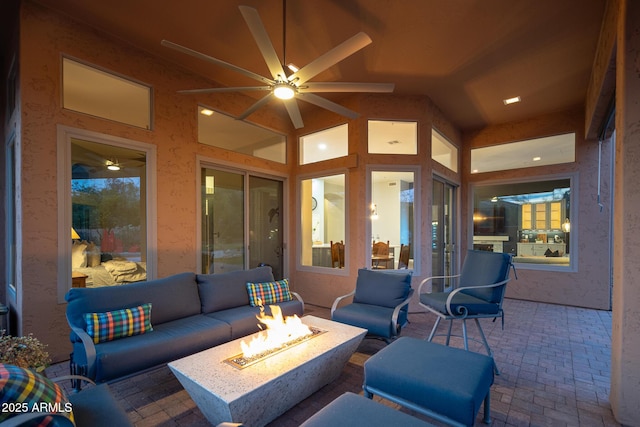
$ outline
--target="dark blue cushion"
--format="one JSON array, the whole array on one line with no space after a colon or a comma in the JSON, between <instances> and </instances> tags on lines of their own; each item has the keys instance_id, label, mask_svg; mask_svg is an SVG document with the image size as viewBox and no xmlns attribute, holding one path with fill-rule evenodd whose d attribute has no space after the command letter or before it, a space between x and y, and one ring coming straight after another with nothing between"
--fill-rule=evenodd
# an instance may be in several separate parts
<instances>
[{"instance_id":1,"label":"dark blue cushion","mask_svg":"<svg viewBox=\"0 0 640 427\"><path fill-rule=\"evenodd\" d=\"M489 314L499 314L499 304L489 302L471 295L466 294L462 291L455 294L451 302L452 311L454 315L460 315L466 312L460 308L465 307L468 315ZM424 293L420 295L420 302L425 305L431 307L444 314L448 314L446 306L446 302L450 292L435 292L433 293Z\"/></svg>"},{"instance_id":2,"label":"dark blue cushion","mask_svg":"<svg viewBox=\"0 0 640 427\"><path fill-rule=\"evenodd\" d=\"M154 331L140 335L102 343L96 345L97 356L95 379L98 383L130 374L192 354L229 341L231 337L230 326L222 321L203 315L196 315L154 326Z\"/></svg>"},{"instance_id":3,"label":"dark blue cushion","mask_svg":"<svg viewBox=\"0 0 640 427\"><path fill-rule=\"evenodd\" d=\"M385 271L377 270L359 269L356 285L356 289L353 302L386 307L393 308L400 304L406 299L411 288L412 271Z\"/></svg>"},{"instance_id":4,"label":"dark blue cushion","mask_svg":"<svg viewBox=\"0 0 640 427\"><path fill-rule=\"evenodd\" d=\"M224 322L230 325L232 333L231 339L235 339L255 333L262 329L258 326L260 323L256 316L260 315L260 308L248 305L214 312L205 315ZM289 316L298 315L300 318L303 314L303 307L301 302L296 299L295 300L274 304L280 307L284 317ZM268 305L265 310L266 315L271 315L271 309ZM263 330L265 325L261 325Z\"/></svg>"},{"instance_id":5,"label":"dark blue cushion","mask_svg":"<svg viewBox=\"0 0 640 427\"><path fill-rule=\"evenodd\" d=\"M392 316L394 309L392 308L366 304L356 303L352 303L336 309L332 315L332 320L342 323L367 329L369 334L381 337L390 338L394 337L397 333L392 328ZM406 324L406 312L400 312L398 323L400 325Z\"/></svg>"},{"instance_id":6,"label":"dark blue cushion","mask_svg":"<svg viewBox=\"0 0 640 427\"><path fill-rule=\"evenodd\" d=\"M126 413L114 398L106 384L99 384L99 385L87 387L78 393L73 393L69 395L69 399L72 403L75 423L78 427L88 426L95 427L133 426Z\"/></svg>"},{"instance_id":7,"label":"dark blue cushion","mask_svg":"<svg viewBox=\"0 0 640 427\"><path fill-rule=\"evenodd\" d=\"M409 337L402 337L381 350L364 363L364 386L378 389L399 398L409 401L467 425L473 426L476 416L493 382L494 376L494 363L492 358L485 355Z\"/></svg>"},{"instance_id":8,"label":"dark blue cushion","mask_svg":"<svg viewBox=\"0 0 640 427\"><path fill-rule=\"evenodd\" d=\"M509 270L511 263L511 256L506 253L473 250L469 250L466 256L458 283L460 287L489 285L506 280L509 276ZM498 303L501 301L504 288L502 287L466 290L462 292L490 302Z\"/></svg>"},{"instance_id":9,"label":"dark blue cushion","mask_svg":"<svg viewBox=\"0 0 640 427\"><path fill-rule=\"evenodd\" d=\"M359 395L347 391L345 394L341 395L302 424L301 427L317 427L338 426L361 427L391 427L395 426L408 427L428 427L433 425L426 422L380 403L371 400Z\"/></svg>"},{"instance_id":10,"label":"dark blue cushion","mask_svg":"<svg viewBox=\"0 0 640 427\"><path fill-rule=\"evenodd\" d=\"M151 323L155 329L157 324L194 315L200 313L200 299L194 273L186 272L154 280L114 286L90 288L71 288L66 296L67 303L67 314L71 323L81 329L85 329L84 313L99 312L105 312L138 306L147 303L152 303Z\"/></svg>"},{"instance_id":11,"label":"dark blue cushion","mask_svg":"<svg viewBox=\"0 0 640 427\"><path fill-rule=\"evenodd\" d=\"M198 274L196 277L202 305L201 307L202 313L208 313L242 306L249 305L249 298L246 286L247 282L257 283L274 281L271 267L267 266L246 270L240 270L226 273L216 274Z\"/></svg>"}]
</instances>

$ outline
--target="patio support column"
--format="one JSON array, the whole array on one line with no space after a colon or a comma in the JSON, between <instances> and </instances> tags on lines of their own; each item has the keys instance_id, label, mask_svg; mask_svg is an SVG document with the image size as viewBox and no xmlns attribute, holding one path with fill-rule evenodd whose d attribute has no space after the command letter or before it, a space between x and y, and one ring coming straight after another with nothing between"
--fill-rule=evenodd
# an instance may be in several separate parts
<instances>
[{"instance_id":1,"label":"patio support column","mask_svg":"<svg viewBox=\"0 0 640 427\"><path fill-rule=\"evenodd\" d=\"M616 65L616 140L614 249L611 381L610 402L617 421L625 425L640 425L640 406L637 401L640 394L640 261L640 190L638 186L640 176L640 2L633 0L620 0L618 20Z\"/></svg>"}]
</instances>

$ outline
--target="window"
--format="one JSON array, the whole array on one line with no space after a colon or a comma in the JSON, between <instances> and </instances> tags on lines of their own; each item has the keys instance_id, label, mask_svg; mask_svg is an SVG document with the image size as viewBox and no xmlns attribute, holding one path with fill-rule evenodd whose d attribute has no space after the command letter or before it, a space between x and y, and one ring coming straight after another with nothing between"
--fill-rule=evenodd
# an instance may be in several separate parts
<instances>
[{"instance_id":1,"label":"window","mask_svg":"<svg viewBox=\"0 0 640 427\"><path fill-rule=\"evenodd\" d=\"M340 157L348 156L348 125L344 124L335 127L300 137L300 164L302 165Z\"/></svg>"},{"instance_id":2,"label":"window","mask_svg":"<svg viewBox=\"0 0 640 427\"><path fill-rule=\"evenodd\" d=\"M332 268L331 253L331 242L345 242L345 268L348 263L346 232L345 228L346 220L346 187L345 174L334 175L305 179L300 182L300 244L301 248L300 261L301 266L325 267Z\"/></svg>"},{"instance_id":3,"label":"window","mask_svg":"<svg viewBox=\"0 0 640 427\"><path fill-rule=\"evenodd\" d=\"M398 154L413 155L417 154L417 122L407 121L368 120L368 152L372 154Z\"/></svg>"},{"instance_id":4,"label":"window","mask_svg":"<svg viewBox=\"0 0 640 427\"><path fill-rule=\"evenodd\" d=\"M209 145L281 163L286 163L286 136L255 125L239 120L199 105L198 110L198 141L203 144Z\"/></svg>"},{"instance_id":5,"label":"window","mask_svg":"<svg viewBox=\"0 0 640 427\"><path fill-rule=\"evenodd\" d=\"M150 196L155 188L153 169L155 162L155 147L150 145L85 131L80 131L59 127L59 134L59 215L60 219L58 231L60 264L58 280L60 299L70 286L96 287L140 281L153 278L155 269L154 259L149 255L155 252L154 205L150 203Z\"/></svg>"},{"instance_id":6,"label":"window","mask_svg":"<svg viewBox=\"0 0 640 427\"><path fill-rule=\"evenodd\" d=\"M474 149L471 150L471 173L478 173L522 168L575 162L575 133L566 134L553 136Z\"/></svg>"},{"instance_id":7,"label":"window","mask_svg":"<svg viewBox=\"0 0 640 427\"><path fill-rule=\"evenodd\" d=\"M63 108L147 129L151 129L151 88L147 86L119 76L63 57Z\"/></svg>"},{"instance_id":8,"label":"window","mask_svg":"<svg viewBox=\"0 0 640 427\"><path fill-rule=\"evenodd\" d=\"M413 268L418 252L415 220L417 216L414 200L416 192L415 177L418 171L413 169L401 170L370 170L370 211L372 267L389 269L404 268ZM377 242L389 243L389 260L376 259L373 245ZM403 245L409 247L409 259L401 263L400 252Z\"/></svg>"},{"instance_id":9,"label":"window","mask_svg":"<svg viewBox=\"0 0 640 427\"><path fill-rule=\"evenodd\" d=\"M510 253L514 255L514 261L528 266L537 265L568 267L571 261L571 228L572 214L571 209L572 193L572 178L565 178L526 182L495 184L474 187L473 242L474 249Z\"/></svg>"},{"instance_id":10,"label":"window","mask_svg":"<svg viewBox=\"0 0 640 427\"><path fill-rule=\"evenodd\" d=\"M458 172L458 149L441 134L436 130L432 128L432 143L431 148L433 160L441 164L454 172Z\"/></svg>"}]
</instances>

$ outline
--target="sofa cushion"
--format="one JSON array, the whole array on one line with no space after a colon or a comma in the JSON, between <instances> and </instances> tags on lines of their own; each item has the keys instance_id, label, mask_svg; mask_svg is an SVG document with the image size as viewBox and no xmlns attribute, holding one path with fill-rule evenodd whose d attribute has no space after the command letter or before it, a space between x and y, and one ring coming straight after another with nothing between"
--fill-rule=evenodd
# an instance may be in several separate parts
<instances>
[{"instance_id":1,"label":"sofa cushion","mask_svg":"<svg viewBox=\"0 0 640 427\"><path fill-rule=\"evenodd\" d=\"M47 378L30 370L7 364L0 363L0 402L3 408L0 412L0 422L20 413L31 412L52 412L49 410L41 411L37 409L43 404L56 404L63 415L74 421L72 407L62 388ZM54 421L50 416L39 422L32 425L45 426L55 426ZM20 404L19 409L11 410L5 409L5 404Z\"/></svg>"},{"instance_id":2,"label":"sofa cushion","mask_svg":"<svg viewBox=\"0 0 640 427\"><path fill-rule=\"evenodd\" d=\"M292 296L289 287L288 279L282 279L284 280L257 283L247 282L246 286L249 297L250 305L254 307L264 306L268 305L292 300Z\"/></svg>"},{"instance_id":3,"label":"sofa cushion","mask_svg":"<svg viewBox=\"0 0 640 427\"><path fill-rule=\"evenodd\" d=\"M67 304L67 316L71 324L81 329L85 329L84 313L112 311L144 304L151 303L153 307L151 322L154 326L165 322L190 316L200 313L200 301L194 273L186 272L159 279L115 286L91 288L71 288L66 296Z\"/></svg>"},{"instance_id":4,"label":"sofa cushion","mask_svg":"<svg viewBox=\"0 0 640 427\"><path fill-rule=\"evenodd\" d=\"M242 270L219 274L198 274L196 278L201 301L201 309L202 313L209 313L236 307L245 306L249 306L249 298L246 286L246 282L266 282L275 281L270 266L264 266L248 270Z\"/></svg>"},{"instance_id":5,"label":"sofa cushion","mask_svg":"<svg viewBox=\"0 0 640 427\"><path fill-rule=\"evenodd\" d=\"M400 304L406 299L411 288L412 271L400 271L383 271L377 270L359 269L353 302L393 308Z\"/></svg>"},{"instance_id":6,"label":"sofa cushion","mask_svg":"<svg viewBox=\"0 0 640 427\"><path fill-rule=\"evenodd\" d=\"M86 331L96 344L102 342L130 336L142 334L153 330L150 320L151 316L151 304L147 303L136 307L129 308L107 312L97 313L85 313Z\"/></svg>"},{"instance_id":7,"label":"sofa cushion","mask_svg":"<svg viewBox=\"0 0 640 427\"><path fill-rule=\"evenodd\" d=\"M96 365L95 380L99 382L107 381L144 370L157 365L181 358L226 342L230 340L231 334L229 325L219 320L201 315L195 315L154 326L154 331L141 335L101 343L96 345L98 361Z\"/></svg>"}]
</instances>

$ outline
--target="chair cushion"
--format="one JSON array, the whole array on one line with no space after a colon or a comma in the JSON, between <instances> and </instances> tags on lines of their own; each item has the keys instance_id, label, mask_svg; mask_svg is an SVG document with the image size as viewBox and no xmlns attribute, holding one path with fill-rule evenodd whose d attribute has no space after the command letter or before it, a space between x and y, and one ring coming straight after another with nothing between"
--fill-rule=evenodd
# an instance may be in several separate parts
<instances>
[{"instance_id":1,"label":"chair cushion","mask_svg":"<svg viewBox=\"0 0 640 427\"><path fill-rule=\"evenodd\" d=\"M74 409L74 415L77 426L98 427L112 427L116 426L120 427L133 426L126 413L120 405L119 405L106 384L101 384L84 388L81 392L72 394L69 397Z\"/></svg>"},{"instance_id":2,"label":"chair cushion","mask_svg":"<svg viewBox=\"0 0 640 427\"><path fill-rule=\"evenodd\" d=\"M359 269L354 298L352 302L392 308L394 308L406 299L411 288L412 271L377 271L365 269Z\"/></svg>"},{"instance_id":3,"label":"chair cushion","mask_svg":"<svg viewBox=\"0 0 640 427\"><path fill-rule=\"evenodd\" d=\"M394 309L392 308L366 304L356 303L352 303L339 308L334 311L331 320L367 329L370 335L388 338L394 337L397 332L393 330L391 320ZM401 325L406 323L406 312L401 311L399 315L398 324Z\"/></svg>"},{"instance_id":4,"label":"chair cushion","mask_svg":"<svg viewBox=\"0 0 640 427\"><path fill-rule=\"evenodd\" d=\"M0 401L3 409L0 413L0 422L19 414L27 412L55 412L67 416L72 422L74 421L73 408L62 388L47 378L30 370L7 364L0 363ZM29 425L46 426L56 426L55 420L51 416ZM13 410L6 410L4 406L10 404L19 405ZM50 408L48 404L53 404Z\"/></svg>"},{"instance_id":5,"label":"chair cushion","mask_svg":"<svg viewBox=\"0 0 640 427\"><path fill-rule=\"evenodd\" d=\"M509 269L511 265L511 255L504 253L473 250L469 250L465 258L459 281L459 287L488 285L500 282L506 280L509 276ZM502 298L504 287L495 287L497 288L474 289L461 291L467 294L484 300L488 302L499 303Z\"/></svg>"},{"instance_id":6,"label":"chair cushion","mask_svg":"<svg viewBox=\"0 0 640 427\"><path fill-rule=\"evenodd\" d=\"M201 309L202 313L209 313L213 312L241 306L249 305L249 297L247 292L246 283L270 282L274 280L271 267L267 266L263 266L248 270L242 270L219 274L198 274L196 277L201 300Z\"/></svg>"},{"instance_id":7,"label":"chair cushion","mask_svg":"<svg viewBox=\"0 0 640 427\"><path fill-rule=\"evenodd\" d=\"M392 426L413 427L428 427L433 425L426 422L380 403L371 400L351 392L346 392L327 405L302 424L300 427L317 427L338 426L361 427L388 427Z\"/></svg>"},{"instance_id":8,"label":"chair cushion","mask_svg":"<svg viewBox=\"0 0 640 427\"><path fill-rule=\"evenodd\" d=\"M292 296L289 287L289 283L288 279L282 279L284 280L257 283L247 282L246 285L249 297L250 305L254 307L264 306L268 305L292 300Z\"/></svg>"},{"instance_id":9,"label":"chair cushion","mask_svg":"<svg viewBox=\"0 0 640 427\"><path fill-rule=\"evenodd\" d=\"M153 330L151 323L151 309L152 305L148 303L136 307L101 313L85 313L84 315L87 326L86 331L96 344L102 342L130 336L142 334Z\"/></svg>"},{"instance_id":10,"label":"chair cushion","mask_svg":"<svg viewBox=\"0 0 640 427\"><path fill-rule=\"evenodd\" d=\"M459 315L463 313L460 309L463 305L468 311L467 315L490 314L499 314L499 304L494 303L490 303L484 300L471 295L466 294L462 292L457 292L451 302L451 307L454 315ZM424 293L420 295L420 302L444 314L448 314L446 306L446 302L450 292L435 292L433 293Z\"/></svg>"}]
</instances>

